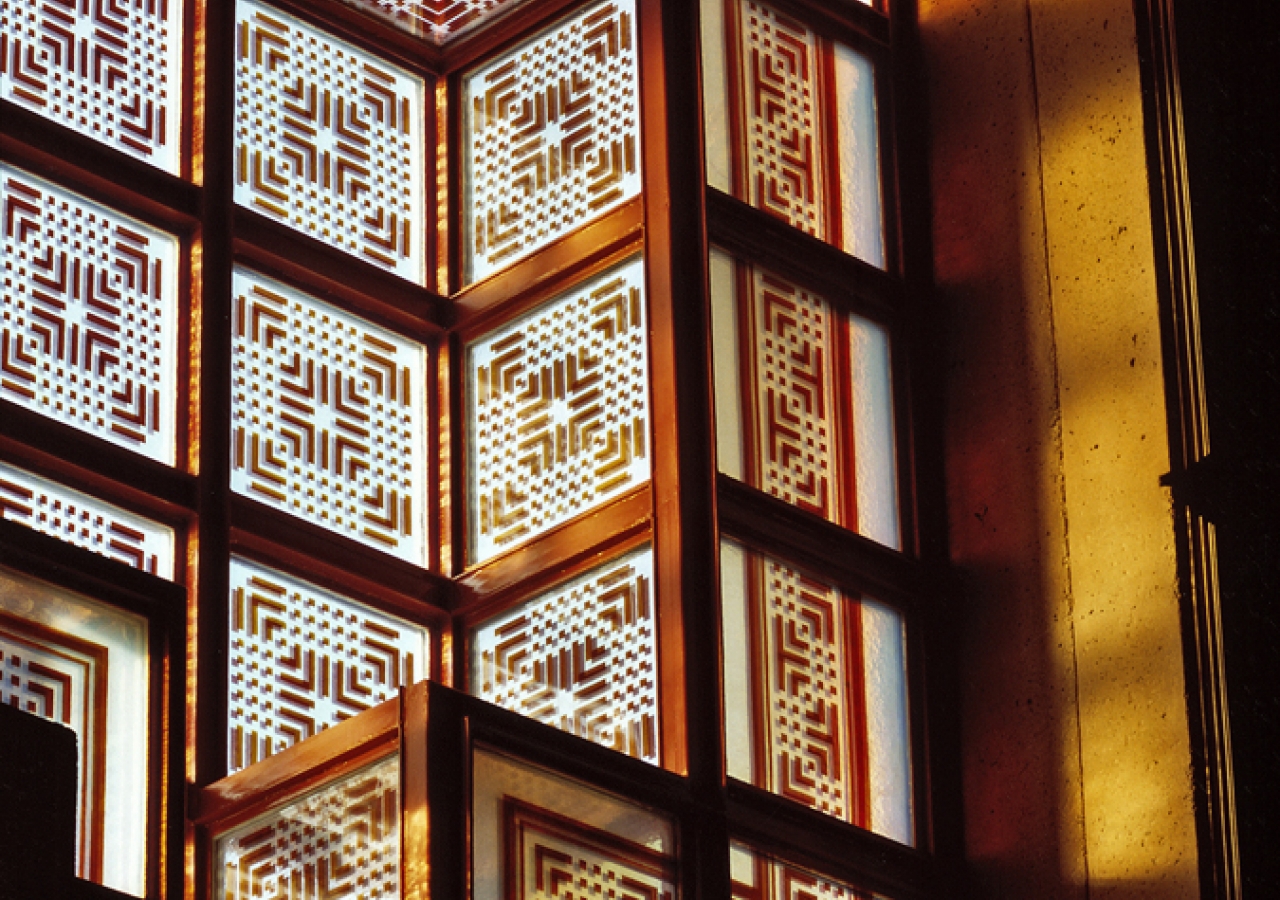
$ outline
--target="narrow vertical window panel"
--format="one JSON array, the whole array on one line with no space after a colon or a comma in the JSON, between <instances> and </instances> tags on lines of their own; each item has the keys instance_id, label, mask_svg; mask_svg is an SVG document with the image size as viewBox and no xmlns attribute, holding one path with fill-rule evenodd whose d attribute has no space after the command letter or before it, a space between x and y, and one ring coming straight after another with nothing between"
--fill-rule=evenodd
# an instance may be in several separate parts
<instances>
[{"instance_id":1,"label":"narrow vertical window panel","mask_svg":"<svg viewBox=\"0 0 1280 900\"><path fill-rule=\"evenodd\" d=\"M0 461L0 517L17 522L40 532L117 560L133 567L172 581L175 576L175 535L173 529Z\"/></svg>"},{"instance_id":2,"label":"narrow vertical window panel","mask_svg":"<svg viewBox=\"0 0 1280 900\"><path fill-rule=\"evenodd\" d=\"M477 563L524 542L647 481L650 473L647 327L646 323L643 260L637 257L595 277L470 345L467 362L469 559Z\"/></svg>"},{"instance_id":3,"label":"narrow vertical window panel","mask_svg":"<svg viewBox=\"0 0 1280 900\"><path fill-rule=\"evenodd\" d=\"M730 854L731 896L732 900L829 900L885 900L880 895L858 889L844 882L824 876L810 869L758 852L748 844L730 841Z\"/></svg>"},{"instance_id":4,"label":"narrow vertical window panel","mask_svg":"<svg viewBox=\"0 0 1280 900\"><path fill-rule=\"evenodd\" d=\"M842 44L835 44L835 102L838 126L839 172L843 250L879 268L884 268L884 236L879 165L879 144L876 117L875 75L873 65L867 57Z\"/></svg>"},{"instance_id":5,"label":"narrow vertical window panel","mask_svg":"<svg viewBox=\"0 0 1280 900\"><path fill-rule=\"evenodd\" d=\"M641 192L638 50L633 0L610 0L593 5L464 76L462 101L464 277L468 283L477 281L605 214Z\"/></svg>"},{"instance_id":6,"label":"narrow vertical window panel","mask_svg":"<svg viewBox=\"0 0 1280 900\"><path fill-rule=\"evenodd\" d=\"M852 409L858 530L861 534L895 549L901 546L895 431L889 336L882 326L861 316L851 315L848 323L850 347L850 389L852 396Z\"/></svg>"},{"instance_id":7,"label":"narrow vertical window panel","mask_svg":"<svg viewBox=\"0 0 1280 900\"><path fill-rule=\"evenodd\" d=\"M723 663L723 697L725 724L726 767L730 777L756 784L755 747L753 737L753 713L756 703L753 681L754 661L751 654L752 623L749 606L750 582L749 554L741 545L722 539L719 549Z\"/></svg>"},{"instance_id":8,"label":"narrow vertical window panel","mask_svg":"<svg viewBox=\"0 0 1280 900\"><path fill-rule=\"evenodd\" d=\"M875 601L863 600L861 613L867 717L868 771L870 783L877 788L871 792L869 829L908 845L913 843L914 827L911 797L911 760L909 734L909 713L906 686L906 633L901 616L894 609Z\"/></svg>"},{"instance_id":9,"label":"narrow vertical window panel","mask_svg":"<svg viewBox=\"0 0 1280 900\"><path fill-rule=\"evenodd\" d=\"M239 267L233 274L232 490L353 540L423 567L427 564L426 463L426 348L330 304Z\"/></svg>"},{"instance_id":10,"label":"narrow vertical window panel","mask_svg":"<svg viewBox=\"0 0 1280 900\"><path fill-rule=\"evenodd\" d=\"M359 897L368 900L397 900L401 897L400 756L395 754L347 776L328 783L300 799L289 802L216 838L214 852L214 895L225 900L252 900L306 896Z\"/></svg>"},{"instance_id":11,"label":"narrow vertical window panel","mask_svg":"<svg viewBox=\"0 0 1280 900\"><path fill-rule=\"evenodd\" d=\"M511 609L475 628L472 638L471 691L478 697L652 764L660 764L660 726L658 684L657 609L653 589L653 553L646 546Z\"/></svg>"},{"instance_id":12,"label":"narrow vertical window panel","mask_svg":"<svg viewBox=\"0 0 1280 900\"><path fill-rule=\"evenodd\" d=\"M704 115L704 149L707 184L725 193L732 193L731 132L729 111L724 16L724 0L700 0L700 22L702 95Z\"/></svg>"},{"instance_id":13,"label":"narrow vertical window panel","mask_svg":"<svg viewBox=\"0 0 1280 900\"><path fill-rule=\"evenodd\" d=\"M425 84L421 78L338 38L255 0L236 0L234 202L358 258L419 284L425 284Z\"/></svg>"},{"instance_id":14,"label":"narrow vertical window panel","mask_svg":"<svg viewBox=\"0 0 1280 900\"><path fill-rule=\"evenodd\" d=\"M175 175L180 173L184 81L182 69L184 3L180 0L118 0L112 3L52 2L45 0L8 0L0 5L0 98L31 110L48 119Z\"/></svg>"},{"instance_id":15,"label":"narrow vertical window panel","mask_svg":"<svg viewBox=\"0 0 1280 900\"><path fill-rule=\"evenodd\" d=\"M720 471L740 480L745 479L743 456L744 429L742 419L742 402L739 386L743 379L742 364L738 350L739 341L738 298L735 267L732 257L713 246L709 255L709 278L711 299L716 429L716 452Z\"/></svg>"},{"instance_id":16,"label":"narrow vertical window panel","mask_svg":"<svg viewBox=\"0 0 1280 900\"><path fill-rule=\"evenodd\" d=\"M77 735L79 758L77 857L78 875L127 893L141 895L145 888L149 682L148 623L140 617L8 570L0 569L0 701L70 727Z\"/></svg>"},{"instance_id":17,"label":"narrow vertical window panel","mask_svg":"<svg viewBox=\"0 0 1280 900\"><path fill-rule=\"evenodd\" d=\"M400 689L426 677L429 670L429 634L425 628L253 562L233 557L230 564L228 679L228 771L237 771L397 695Z\"/></svg>"},{"instance_id":18,"label":"narrow vertical window panel","mask_svg":"<svg viewBox=\"0 0 1280 900\"><path fill-rule=\"evenodd\" d=\"M435 44L442 45L473 31L486 22L519 5L525 0L344 0L349 4L385 19L408 33L425 38Z\"/></svg>"}]
</instances>

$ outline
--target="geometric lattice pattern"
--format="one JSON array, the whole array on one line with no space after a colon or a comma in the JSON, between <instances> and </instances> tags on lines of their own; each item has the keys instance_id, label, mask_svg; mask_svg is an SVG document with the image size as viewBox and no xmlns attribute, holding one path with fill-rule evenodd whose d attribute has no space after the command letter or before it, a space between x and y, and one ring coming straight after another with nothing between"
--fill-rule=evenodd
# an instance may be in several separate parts
<instances>
[{"instance_id":1,"label":"geometric lattice pattern","mask_svg":"<svg viewBox=\"0 0 1280 900\"><path fill-rule=\"evenodd\" d=\"M421 284L424 278L425 181L423 124L424 84L422 79L301 21L251 0L238 0L235 90L235 202L353 255Z\"/></svg>"},{"instance_id":2,"label":"geometric lattice pattern","mask_svg":"<svg viewBox=\"0 0 1280 900\"><path fill-rule=\"evenodd\" d=\"M229 770L237 771L398 694L399 687L426 677L429 651L426 629L243 559L232 558L230 570L230 642L228 683Z\"/></svg>"},{"instance_id":3,"label":"geometric lattice pattern","mask_svg":"<svg viewBox=\"0 0 1280 900\"><path fill-rule=\"evenodd\" d=\"M641 188L638 74L633 0L607 0L565 20L464 78L465 213L470 281L480 279L637 195Z\"/></svg>"},{"instance_id":4,"label":"geometric lattice pattern","mask_svg":"<svg viewBox=\"0 0 1280 900\"><path fill-rule=\"evenodd\" d=\"M0 397L170 465L175 460L175 444L178 242L171 236L12 168L0 164L0 210L3 214L2 294L3 328L0 338Z\"/></svg>"},{"instance_id":5,"label":"geometric lattice pattern","mask_svg":"<svg viewBox=\"0 0 1280 900\"><path fill-rule=\"evenodd\" d=\"M647 480L648 385L643 261L638 257L591 280L473 344L469 351L467 388L470 418L470 474L471 559L480 561L559 524Z\"/></svg>"},{"instance_id":6,"label":"geometric lattice pattern","mask_svg":"<svg viewBox=\"0 0 1280 900\"><path fill-rule=\"evenodd\" d=\"M506 867L505 880L509 900L586 900L590 898L607 898L619 900L672 900L675 896L675 868L673 860L642 845L576 822L535 806L508 798L504 802Z\"/></svg>"},{"instance_id":7,"label":"geometric lattice pattern","mask_svg":"<svg viewBox=\"0 0 1280 900\"><path fill-rule=\"evenodd\" d=\"M420 565L426 565L425 463L426 353L421 345L255 273L236 269L233 279L232 489L326 529Z\"/></svg>"},{"instance_id":8,"label":"geometric lattice pattern","mask_svg":"<svg viewBox=\"0 0 1280 900\"><path fill-rule=\"evenodd\" d=\"M183 1L177 0L6 0L0 4L0 98L34 111L51 120L172 173L178 173L181 117Z\"/></svg>"},{"instance_id":9,"label":"geometric lattice pattern","mask_svg":"<svg viewBox=\"0 0 1280 900\"><path fill-rule=\"evenodd\" d=\"M873 894L856 890L848 885L823 877L809 870L778 859L759 855L742 844L731 843L732 870L731 897L735 900L873 900Z\"/></svg>"},{"instance_id":10,"label":"geometric lattice pattern","mask_svg":"<svg viewBox=\"0 0 1280 900\"><path fill-rule=\"evenodd\" d=\"M655 764L659 761L656 610L652 593L652 552L645 547L497 617L477 628L473 637L473 692L485 700Z\"/></svg>"},{"instance_id":11,"label":"geometric lattice pattern","mask_svg":"<svg viewBox=\"0 0 1280 900\"><path fill-rule=\"evenodd\" d=\"M384 18L411 34L422 36L439 45L471 31L484 22L518 5L524 0L345 0L350 4Z\"/></svg>"},{"instance_id":12,"label":"geometric lattice pattern","mask_svg":"<svg viewBox=\"0 0 1280 900\"><path fill-rule=\"evenodd\" d=\"M214 862L217 897L232 900L398 900L400 895L399 756L394 756L323 787L309 795L239 827L218 839Z\"/></svg>"},{"instance_id":13,"label":"geometric lattice pattern","mask_svg":"<svg viewBox=\"0 0 1280 900\"><path fill-rule=\"evenodd\" d=\"M81 493L0 462L0 518L21 523L41 533L53 536L169 580L175 576L174 537L173 530Z\"/></svg>"}]
</instances>

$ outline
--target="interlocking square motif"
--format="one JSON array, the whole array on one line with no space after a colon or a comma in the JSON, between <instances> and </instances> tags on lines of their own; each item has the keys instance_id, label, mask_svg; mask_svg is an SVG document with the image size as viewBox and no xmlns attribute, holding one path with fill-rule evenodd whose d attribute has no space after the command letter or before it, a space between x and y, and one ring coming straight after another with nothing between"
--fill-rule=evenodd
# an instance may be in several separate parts
<instances>
[{"instance_id":1,"label":"interlocking square motif","mask_svg":"<svg viewBox=\"0 0 1280 900\"><path fill-rule=\"evenodd\" d=\"M485 22L524 2L524 0L345 0L351 4L388 20L409 33L424 37L438 45L454 40L472 31Z\"/></svg>"}]
</instances>

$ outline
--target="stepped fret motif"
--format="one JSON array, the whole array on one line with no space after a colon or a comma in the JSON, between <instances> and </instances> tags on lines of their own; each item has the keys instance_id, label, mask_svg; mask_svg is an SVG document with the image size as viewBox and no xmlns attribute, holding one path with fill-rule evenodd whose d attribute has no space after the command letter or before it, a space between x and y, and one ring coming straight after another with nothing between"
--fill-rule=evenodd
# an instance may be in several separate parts
<instances>
[{"instance_id":1,"label":"stepped fret motif","mask_svg":"<svg viewBox=\"0 0 1280 900\"><path fill-rule=\"evenodd\" d=\"M734 874L731 886L731 897L735 900L874 900L871 894L858 891L843 883L823 877L808 870L777 859L761 856L743 845L735 843L730 846L734 859Z\"/></svg>"},{"instance_id":2,"label":"stepped fret motif","mask_svg":"<svg viewBox=\"0 0 1280 900\"><path fill-rule=\"evenodd\" d=\"M175 563L173 530L81 493L0 462L0 517L23 524L39 532L53 536L169 580L173 580Z\"/></svg>"},{"instance_id":3,"label":"stepped fret motif","mask_svg":"<svg viewBox=\"0 0 1280 900\"><path fill-rule=\"evenodd\" d=\"M654 764L659 763L656 610L652 593L652 552L646 548L539 597L482 625L475 633L474 691L483 699Z\"/></svg>"},{"instance_id":4,"label":"stepped fret motif","mask_svg":"<svg viewBox=\"0 0 1280 900\"><path fill-rule=\"evenodd\" d=\"M426 565L425 464L425 405L426 352L422 346L304 294L245 270L236 270L234 277L232 489L340 534L419 565Z\"/></svg>"},{"instance_id":5,"label":"stepped fret motif","mask_svg":"<svg viewBox=\"0 0 1280 900\"><path fill-rule=\"evenodd\" d=\"M0 164L0 205L3 209L3 330L0 336L0 397L159 461L173 464L175 444L178 243L173 237L15 169Z\"/></svg>"},{"instance_id":6,"label":"stepped fret motif","mask_svg":"<svg viewBox=\"0 0 1280 900\"><path fill-rule=\"evenodd\" d=\"M353 5L365 9L388 20L410 33L425 37L439 46L472 31L482 23L518 5L524 0L346 0Z\"/></svg>"},{"instance_id":7,"label":"stepped fret motif","mask_svg":"<svg viewBox=\"0 0 1280 900\"><path fill-rule=\"evenodd\" d=\"M642 260L637 258L602 275L475 344L469 354L471 549L472 558L479 561L535 536L647 480L648 379Z\"/></svg>"},{"instance_id":8,"label":"stepped fret motif","mask_svg":"<svg viewBox=\"0 0 1280 900\"><path fill-rule=\"evenodd\" d=\"M218 840L216 868L219 884L215 893L226 900L298 900L323 897L331 900L392 900L400 897L399 756L393 756L232 831Z\"/></svg>"},{"instance_id":9,"label":"stepped fret motif","mask_svg":"<svg viewBox=\"0 0 1280 900\"><path fill-rule=\"evenodd\" d=\"M638 75L633 0L611 0L591 7L464 78L465 199L470 280L478 280L614 208L640 192Z\"/></svg>"},{"instance_id":10,"label":"stepped fret motif","mask_svg":"<svg viewBox=\"0 0 1280 900\"><path fill-rule=\"evenodd\" d=\"M94 0L22 0L0 4L0 97L176 175L180 165L183 3L179 0L117 0L108 4Z\"/></svg>"},{"instance_id":11,"label":"stepped fret motif","mask_svg":"<svg viewBox=\"0 0 1280 900\"><path fill-rule=\"evenodd\" d=\"M423 153L424 82L419 78L307 24L251 0L237 0L235 132L235 202L285 224L319 240L418 283L424 283L425 172Z\"/></svg>"},{"instance_id":12,"label":"stepped fret motif","mask_svg":"<svg viewBox=\"0 0 1280 900\"><path fill-rule=\"evenodd\" d=\"M428 675L428 637L426 629L254 563L231 559L230 648L228 704L230 770L237 771L398 694L398 689Z\"/></svg>"}]
</instances>

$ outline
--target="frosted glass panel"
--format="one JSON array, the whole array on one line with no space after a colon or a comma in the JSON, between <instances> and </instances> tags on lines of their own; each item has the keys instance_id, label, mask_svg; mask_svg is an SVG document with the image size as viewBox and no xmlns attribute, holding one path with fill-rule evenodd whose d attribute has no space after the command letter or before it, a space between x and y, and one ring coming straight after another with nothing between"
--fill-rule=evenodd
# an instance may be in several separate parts
<instances>
[{"instance_id":1,"label":"frosted glass panel","mask_svg":"<svg viewBox=\"0 0 1280 900\"><path fill-rule=\"evenodd\" d=\"M384 18L409 33L424 37L436 44L443 44L470 32L485 22L519 5L524 0L344 0L352 5Z\"/></svg>"},{"instance_id":2,"label":"frosted glass panel","mask_svg":"<svg viewBox=\"0 0 1280 900\"><path fill-rule=\"evenodd\" d=\"M849 317L850 365L850 387L852 398L854 457L857 462L856 474L857 518L859 533L899 550L901 533L898 512L897 475L889 336L883 326L853 314Z\"/></svg>"},{"instance_id":3,"label":"frosted glass panel","mask_svg":"<svg viewBox=\"0 0 1280 900\"><path fill-rule=\"evenodd\" d=\"M884 256L879 169L879 150L873 65L868 58L844 45L835 44L835 94L839 131L838 136L843 250L878 267L884 267Z\"/></svg>"},{"instance_id":4,"label":"frosted glass panel","mask_svg":"<svg viewBox=\"0 0 1280 900\"><path fill-rule=\"evenodd\" d=\"M127 893L142 895L145 882L149 687L148 624L145 619L7 569L0 569L0 702L69 726L77 735L79 755L79 793L77 797L77 874Z\"/></svg>"},{"instance_id":5,"label":"frosted glass panel","mask_svg":"<svg viewBox=\"0 0 1280 900\"><path fill-rule=\"evenodd\" d=\"M3 241L0 265L5 287L0 302L3 313L0 397L160 462L173 464L176 454L179 243L174 237L19 170L0 164L0 206L3 210Z\"/></svg>"},{"instance_id":6,"label":"frosted glass panel","mask_svg":"<svg viewBox=\"0 0 1280 900\"><path fill-rule=\"evenodd\" d=\"M639 105L636 28L633 0L611 0L591 6L463 77L464 234L467 282L476 281L529 254L639 194L641 186Z\"/></svg>"},{"instance_id":7,"label":"frosted glass panel","mask_svg":"<svg viewBox=\"0 0 1280 900\"><path fill-rule=\"evenodd\" d=\"M653 593L653 554L647 546L506 611L476 628L472 635L471 691L477 696L550 725L655 764L660 761L656 608Z\"/></svg>"},{"instance_id":8,"label":"frosted glass panel","mask_svg":"<svg viewBox=\"0 0 1280 900\"><path fill-rule=\"evenodd\" d=\"M859 890L841 881L825 877L807 868L759 853L747 845L736 841L730 843L731 897L735 900L884 900L878 895Z\"/></svg>"},{"instance_id":9,"label":"frosted glass panel","mask_svg":"<svg viewBox=\"0 0 1280 900\"><path fill-rule=\"evenodd\" d=\"M728 194L732 191L732 174L731 170L729 108L725 100L727 96L726 67L724 36L724 0L700 0L701 14L701 42L705 157L707 184Z\"/></svg>"},{"instance_id":10,"label":"frosted glass panel","mask_svg":"<svg viewBox=\"0 0 1280 900\"><path fill-rule=\"evenodd\" d=\"M744 479L742 403L739 386L742 379L741 362L738 351L739 339L737 275L732 257L713 247L709 255L709 277L712 306L716 431L716 450L720 471L739 479Z\"/></svg>"}]
</instances>

